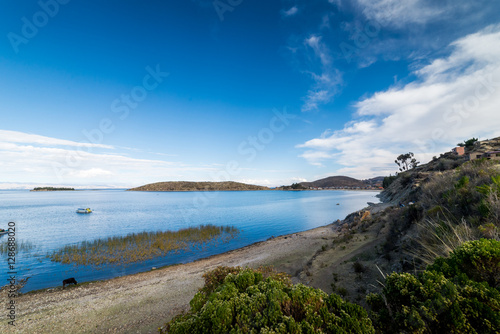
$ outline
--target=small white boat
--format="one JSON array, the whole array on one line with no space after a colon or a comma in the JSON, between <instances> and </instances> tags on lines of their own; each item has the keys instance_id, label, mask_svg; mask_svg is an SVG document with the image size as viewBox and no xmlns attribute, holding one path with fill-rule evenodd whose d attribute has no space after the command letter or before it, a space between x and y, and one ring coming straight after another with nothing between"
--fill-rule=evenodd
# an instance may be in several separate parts
<instances>
[{"instance_id":1,"label":"small white boat","mask_svg":"<svg viewBox=\"0 0 500 334\"><path fill-rule=\"evenodd\" d=\"M92 213L92 210L89 208L80 208L75 211L78 213L83 213L85 214Z\"/></svg>"}]
</instances>

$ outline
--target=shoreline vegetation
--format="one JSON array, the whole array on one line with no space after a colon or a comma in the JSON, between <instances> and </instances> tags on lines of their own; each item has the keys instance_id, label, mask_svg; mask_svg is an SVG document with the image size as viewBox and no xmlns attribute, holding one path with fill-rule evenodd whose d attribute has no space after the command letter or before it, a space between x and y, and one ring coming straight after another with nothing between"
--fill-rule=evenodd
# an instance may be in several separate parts
<instances>
[{"instance_id":1,"label":"shoreline vegetation","mask_svg":"<svg viewBox=\"0 0 500 334\"><path fill-rule=\"evenodd\" d=\"M62 187L37 187L35 188L29 191L37 192L35 191L75 191L75 189L74 188Z\"/></svg>"},{"instance_id":2,"label":"shoreline vegetation","mask_svg":"<svg viewBox=\"0 0 500 334\"><path fill-rule=\"evenodd\" d=\"M86 241L80 242L75 245L68 245L47 255L52 261L67 264L99 266L106 265L120 265L143 261L167 255L173 252L177 253L182 251L186 251L226 242L234 238L238 235L239 231L236 227L228 226L200 225L202 226L186 228L176 231L163 231L132 233L125 236L110 237L91 241Z\"/></svg>"},{"instance_id":3,"label":"shoreline vegetation","mask_svg":"<svg viewBox=\"0 0 500 334\"><path fill-rule=\"evenodd\" d=\"M37 248L37 247L34 243L30 241L21 240L16 242L16 250L19 252L29 252ZM9 244L8 239L2 240L0 238L0 255L7 255L9 252Z\"/></svg>"}]
</instances>

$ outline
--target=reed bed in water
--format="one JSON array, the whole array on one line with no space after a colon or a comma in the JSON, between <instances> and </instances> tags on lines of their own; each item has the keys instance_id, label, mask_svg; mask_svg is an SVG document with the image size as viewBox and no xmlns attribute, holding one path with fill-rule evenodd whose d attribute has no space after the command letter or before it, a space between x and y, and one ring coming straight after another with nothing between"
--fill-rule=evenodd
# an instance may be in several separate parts
<instances>
[{"instance_id":1,"label":"reed bed in water","mask_svg":"<svg viewBox=\"0 0 500 334\"><path fill-rule=\"evenodd\" d=\"M227 241L235 237L239 232L237 228L229 226L200 225L202 226L182 229L177 231L163 231L134 233L123 236L118 236L99 239L92 241L86 241L80 242L74 245L68 245L49 254L48 257L53 261L68 264L87 265L124 264L143 261L157 257L166 255L171 252L183 251L195 248Z\"/></svg>"},{"instance_id":2,"label":"reed bed in water","mask_svg":"<svg viewBox=\"0 0 500 334\"><path fill-rule=\"evenodd\" d=\"M0 255L6 254L10 252L29 252L34 249L36 248L36 247L32 242L23 240L15 242L15 245L13 245L7 241L7 237L6 240L2 241L0 244Z\"/></svg>"}]
</instances>

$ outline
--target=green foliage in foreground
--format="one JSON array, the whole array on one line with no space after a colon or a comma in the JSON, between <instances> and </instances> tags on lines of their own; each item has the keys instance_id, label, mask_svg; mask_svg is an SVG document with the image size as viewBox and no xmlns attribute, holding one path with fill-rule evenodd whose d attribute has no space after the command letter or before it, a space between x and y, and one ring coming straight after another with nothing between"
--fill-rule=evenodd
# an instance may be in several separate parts
<instances>
[{"instance_id":1,"label":"green foliage in foreground","mask_svg":"<svg viewBox=\"0 0 500 334\"><path fill-rule=\"evenodd\" d=\"M374 329L363 307L343 301L338 295L333 294L329 295L322 291L299 284L291 285L289 279L281 275L258 270L235 268L223 268L205 274L205 287L195 295L191 302L191 309L189 313L177 317L160 329L160 333L321 333L374 333Z\"/></svg>"},{"instance_id":2,"label":"green foliage in foreground","mask_svg":"<svg viewBox=\"0 0 500 334\"><path fill-rule=\"evenodd\" d=\"M175 252L205 246L210 243L215 244L221 242L226 242L240 233L236 227L228 226L200 225L202 226L183 229L176 231L163 231L134 233L124 236L120 236L81 242L75 245L69 245L51 253L47 256L53 261L68 264L86 265L123 264L142 261L166 255L170 252Z\"/></svg>"},{"instance_id":3,"label":"green foliage in foreground","mask_svg":"<svg viewBox=\"0 0 500 334\"><path fill-rule=\"evenodd\" d=\"M449 258L439 258L420 275L416 276L406 273L393 273L386 278L382 294L370 294L367 298L368 303L373 307L372 316L378 331L386 333L500 333L500 294L498 286L500 259L500 241L483 239L478 241L467 242L453 252Z\"/></svg>"},{"instance_id":4,"label":"green foliage in foreground","mask_svg":"<svg viewBox=\"0 0 500 334\"><path fill-rule=\"evenodd\" d=\"M439 272L449 279L465 274L468 278L477 282L486 282L490 286L496 288L500 288L500 242L492 239L482 239L465 243L451 254L449 258L439 258L431 265L426 269L429 270Z\"/></svg>"},{"instance_id":5,"label":"green foliage in foreground","mask_svg":"<svg viewBox=\"0 0 500 334\"><path fill-rule=\"evenodd\" d=\"M176 317L160 329L160 333L375 333L493 333L500 333L500 240L482 239L464 243L445 258L439 258L418 276L407 273L393 273L386 278L382 294L369 294L367 301L372 308L371 321L362 307L343 301L337 294L328 295L322 291L299 284L293 286L287 276L262 268L256 270L236 268L220 267L204 275L205 285L192 299L190 312Z\"/></svg>"}]
</instances>

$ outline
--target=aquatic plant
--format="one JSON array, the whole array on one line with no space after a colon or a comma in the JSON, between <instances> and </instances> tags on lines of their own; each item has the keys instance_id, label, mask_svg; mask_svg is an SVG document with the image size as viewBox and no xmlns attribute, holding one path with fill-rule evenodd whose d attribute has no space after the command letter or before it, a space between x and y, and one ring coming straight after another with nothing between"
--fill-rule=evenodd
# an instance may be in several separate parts
<instances>
[{"instance_id":1,"label":"aquatic plant","mask_svg":"<svg viewBox=\"0 0 500 334\"><path fill-rule=\"evenodd\" d=\"M235 237L239 232L237 228L229 226L200 225L202 226L186 228L176 231L163 231L132 233L125 236L118 236L98 239L91 241L83 241L73 245L67 245L47 255L52 261L67 264L87 265L124 264L143 261L157 257L164 256L172 252L186 251L192 249L205 247L211 244L215 245L222 242L226 242Z\"/></svg>"},{"instance_id":2,"label":"aquatic plant","mask_svg":"<svg viewBox=\"0 0 500 334\"><path fill-rule=\"evenodd\" d=\"M29 241L26 241L22 240L20 241L16 241L16 243L15 248L16 252L29 252L34 249L37 248L36 245ZM0 255L7 254L10 250L8 249L12 247L6 239L5 241L1 242L0 245Z\"/></svg>"}]
</instances>

